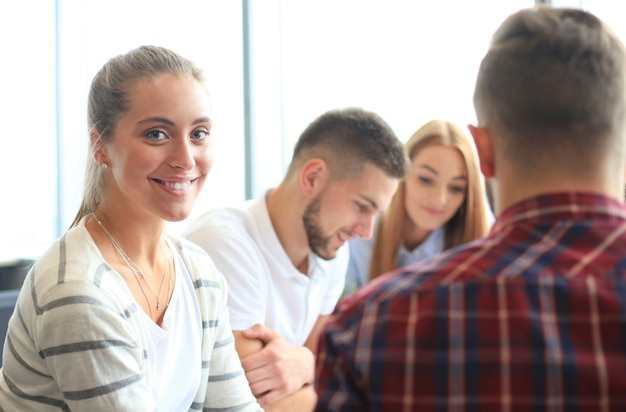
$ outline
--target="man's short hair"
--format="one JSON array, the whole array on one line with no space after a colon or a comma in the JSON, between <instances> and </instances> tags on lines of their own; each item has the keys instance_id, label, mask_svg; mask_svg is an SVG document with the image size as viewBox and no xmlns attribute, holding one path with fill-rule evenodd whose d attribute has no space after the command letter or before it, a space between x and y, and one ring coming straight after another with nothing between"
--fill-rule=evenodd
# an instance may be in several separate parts
<instances>
[{"instance_id":1,"label":"man's short hair","mask_svg":"<svg viewBox=\"0 0 626 412\"><path fill-rule=\"evenodd\" d=\"M624 45L602 21L590 13L575 9L554 9L543 5L517 12L504 21L495 33L489 49L480 66L474 94L474 103L479 125L489 127L502 154L520 167L531 168L537 165L557 164L569 171L580 171L597 159L597 155L613 151L622 152L624 120L626 104L625 81L626 74Z\"/></svg>"},{"instance_id":2,"label":"man's short hair","mask_svg":"<svg viewBox=\"0 0 626 412\"><path fill-rule=\"evenodd\" d=\"M402 179L408 172L410 165L402 143L397 137L390 126L378 114L359 108L347 108L328 111L317 118L302 132L295 146L289 173L293 173L295 168L304 162L312 158L322 158L327 164L330 171L331 179L336 180L358 177L368 162L383 170L387 176Z\"/></svg>"}]
</instances>

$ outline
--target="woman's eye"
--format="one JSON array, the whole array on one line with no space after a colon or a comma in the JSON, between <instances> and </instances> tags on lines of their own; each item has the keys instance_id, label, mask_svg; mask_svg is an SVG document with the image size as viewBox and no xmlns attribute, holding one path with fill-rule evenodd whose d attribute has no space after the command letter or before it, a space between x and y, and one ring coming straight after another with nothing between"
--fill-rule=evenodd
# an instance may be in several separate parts
<instances>
[{"instance_id":1,"label":"woman's eye","mask_svg":"<svg viewBox=\"0 0 626 412\"><path fill-rule=\"evenodd\" d=\"M418 179L421 183L428 184L432 183L432 179L431 179L427 177L422 176L418 176Z\"/></svg>"},{"instance_id":2,"label":"woman's eye","mask_svg":"<svg viewBox=\"0 0 626 412\"><path fill-rule=\"evenodd\" d=\"M165 138L165 134L163 131L159 130L154 130L150 131L145 135L149 138L153 140L161 140Z\"/></svg>"},{"instance_id":3,"label":"woman's eye","mask_svg":"<svg viewBox=\"0 0 626 412\"><path fill-rule=\"evenodd\" d=\"M197 130L193 132L191 136L193 139L200 140L204 140L208 139L210 135L208 131L204 130Z\"/></svg>"},{"instance_id":4,"label":"woman's eye","mask_svg":"<svg viewBox=\"0 0 626 412\"><path fill-rule=\"evenodd\" d=\"M449 189L451 192L456 193L465 193L465 187L453 186L452 185Z\"/></svg>"}]
</instances>

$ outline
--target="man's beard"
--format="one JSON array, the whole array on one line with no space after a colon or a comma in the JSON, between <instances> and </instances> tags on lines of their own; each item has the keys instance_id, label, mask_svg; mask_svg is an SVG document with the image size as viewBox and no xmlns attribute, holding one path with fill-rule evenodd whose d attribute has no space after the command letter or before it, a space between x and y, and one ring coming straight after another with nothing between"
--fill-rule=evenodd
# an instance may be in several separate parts
<instances>
[{"instance_id":1,"label":"man's beard","mask_svg":"<svg viewBox=\"0 0 626 412\"><path fill-rule=\"evenodd\" d=\"M335 258L336 254L336 250L329 250L328 246L333 236L325 236L322 231L320 221L320 206L321 200L320 195L317 195L307 206L303 214L302 219L309 246L313 253L325 260L329 260Z\"/></svg>"}]
</instances>

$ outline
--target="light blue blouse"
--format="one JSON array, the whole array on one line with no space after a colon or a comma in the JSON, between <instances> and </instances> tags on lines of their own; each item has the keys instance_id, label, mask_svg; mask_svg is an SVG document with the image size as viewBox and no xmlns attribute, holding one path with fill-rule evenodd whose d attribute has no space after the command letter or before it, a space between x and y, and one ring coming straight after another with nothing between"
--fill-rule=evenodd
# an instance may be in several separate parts
<instances>
[{"instance_id":1,"label":"light blue blouse","mask_svg":"<svg viewBox=\"0 0 626 412\"><path fill-rule=\"evenodd\" d=\"M376 233L374 233L372 237L366 240L359 238L355 238L349 242L350 253L350 257L345 286L344 295L348 295L354 292L358 288L366 284L368 280L369 269ZM443 251L444 247L444 227L440 227L432 232L419 246L410 251L403 246L400 251L398 261L398 267L406 266L427 258L434 256Z\"/></svg>"}]
</instances>

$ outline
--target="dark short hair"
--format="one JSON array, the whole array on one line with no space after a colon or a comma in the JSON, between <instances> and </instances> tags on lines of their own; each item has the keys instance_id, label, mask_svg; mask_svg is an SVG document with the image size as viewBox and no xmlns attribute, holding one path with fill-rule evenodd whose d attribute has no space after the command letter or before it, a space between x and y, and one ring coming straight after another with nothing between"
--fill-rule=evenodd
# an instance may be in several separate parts
<instances>
[{"instance_id":1,"label":"dark short hair","mask_svg":"<svg viewBox=\"0 0 626 412\"><path fill-rule=\"evenodd\" d=\"M297 164L314 157L322 158L328 165L333 180L358 176L368 162L383 170L388 176L400 179L404 177L409 169L409 161L405 153L403 145L391 128L378 114L359 108L346 108L328 111L317 118L302 132L295 146L290 171Z\"/></svg>"},{"instance_id":2,"label":"dark short hair","mask_svg":"<svg viewBox=\"0 0 626 412\"><path fill-rule=\"evenodd\" d=\"M474 104L479 124L491 128L496 136L507 136L499 142L503 154L510 160L528 168L540 162L550 162L566 168L581 170L599 154L615 149L621 143L626 103L625 90L625 53L623 44L613 32L597 17L585 11L574 9L556 9L544 6L519 11L507 18L495 32L489 49L480 66L474 93Z\"/></svg>"}]
</instances>

